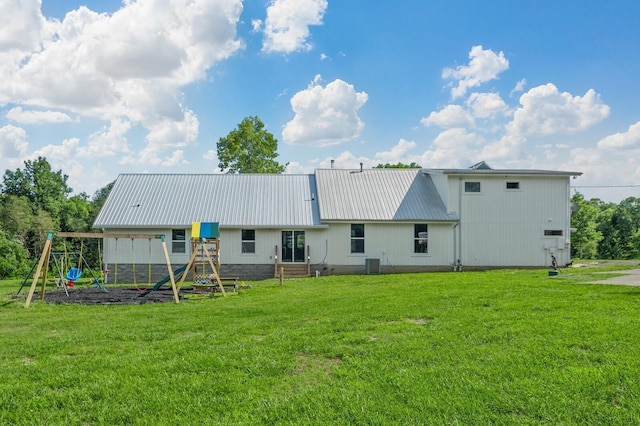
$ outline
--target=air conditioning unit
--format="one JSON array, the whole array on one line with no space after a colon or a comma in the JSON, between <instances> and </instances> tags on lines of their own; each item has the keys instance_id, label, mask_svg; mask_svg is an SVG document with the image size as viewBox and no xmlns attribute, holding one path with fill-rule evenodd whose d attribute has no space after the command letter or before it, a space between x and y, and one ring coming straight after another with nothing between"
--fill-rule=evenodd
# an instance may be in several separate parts
<instances>
[{"instance_id":1,"label":"air conditioning unit","mask_svg":"<svg viewBox=\"0 0 640 426\"><path fill-rule=\"evenodd\" d=\"M365 259L365 274L380 274L380 259L378 258L369 258Z\"/></svg>"}]
</instances>

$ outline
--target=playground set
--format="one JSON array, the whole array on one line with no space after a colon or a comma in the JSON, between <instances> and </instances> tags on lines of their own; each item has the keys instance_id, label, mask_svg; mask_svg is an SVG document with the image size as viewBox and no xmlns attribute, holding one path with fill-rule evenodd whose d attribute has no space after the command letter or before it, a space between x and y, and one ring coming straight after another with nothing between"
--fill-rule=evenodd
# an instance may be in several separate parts
<instances>
[{"instance_id":1,"label":"playground set","mask_svg":"<svg viewBox=\"0 0 640 426\"><path fill-rule=\"evenodd\" d=\"M161 301L162 286L170 282L172 299L178 304L180 299L179 293L188 274L192 274L193 282L192 290L199 293L219 291L226 298L225 287L231 287L233 291L238 291L238 277L220 279L219 272L219 226L217 222L193 222L191 230L192 253L188 263L174 269L171 263L164 234L93 233L63 232L49 232L41 256L23 283L18 292L24 287L28 279L32 277L31 283L24 307L28 308L35 293L38 281L42 281L38 298L45 301L45 291L48 283L62 289L66 298L70 297L70 288L76 286L82 276L91 289L74 289L72 296L82 292L94 294L101 293L123 293L122 286L117 287L118 263L114 264L113 282L107 287L108 278L111 272L103 261L98 243L98 256L102 269L98 275L91 269L85 257L82 244L79 252L67 252L65 243L63 252L52 251L53 237L84 239L114 239L116 250L120 239L131 239L133 249L133 241L137 239L149 239L149 253L151 253L151 240L160 241L168 275L151 285L151 259L149 259L148 276L148 288L141 288L136 281L136 264L133 264L134 289L127 289L130 299L133 292L138 293L133 297L148 298L152 301ZM118 303L117 295L112 294L101 297L109 303ZM60 301L62 291L54 292Z\"/></svg>"}]
</instances>

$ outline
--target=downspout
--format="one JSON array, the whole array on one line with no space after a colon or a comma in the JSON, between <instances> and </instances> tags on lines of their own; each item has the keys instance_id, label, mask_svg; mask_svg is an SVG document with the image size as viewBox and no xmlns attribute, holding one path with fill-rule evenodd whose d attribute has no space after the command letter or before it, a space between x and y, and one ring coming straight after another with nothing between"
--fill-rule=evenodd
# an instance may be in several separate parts
<instances>
[{"instance_id":1,"label":"downspout","mask_svg":"<svg viewBox=\"0 0 640 426\"><path fill-rule=\"evenodd\" d=\"M461 223L462 225L462 192L463 186L462 177L460 177L459 180L458 203L458 251L459 249L458 258L455 260L462 262L462 228Z\"/></svg>"},{"instance_id":2,"label":"downspout","mask_svg":"<svg viewBox=\"0 0 640 426\"><path fill-rule=\"evenodd\" d=\"M456 231L459 226L459 222L458 222L454 224L453 231L453 258L452 265L453 263L455 269L457 263L457 259L459 258L457 248L457 236Z\"/></svg>"}]
</instances>

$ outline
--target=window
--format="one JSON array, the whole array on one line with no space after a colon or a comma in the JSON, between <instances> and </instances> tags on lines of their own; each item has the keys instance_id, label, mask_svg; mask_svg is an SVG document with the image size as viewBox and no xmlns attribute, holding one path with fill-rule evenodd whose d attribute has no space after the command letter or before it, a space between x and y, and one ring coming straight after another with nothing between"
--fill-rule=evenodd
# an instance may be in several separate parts
<instances>
[{"instance_id":1,"label":"window","mask_svg":"<svg viewBox=\"0 0 640 426\"><path fill-rule=\"evenodd\" d=\"M480 193L481 187L480 182L470 181L464 183L464 192L469 193Z\"/></svg>"},{"instance_id":2,"label":"window","mask_svg":"<svg viewBox=\"0 0 640 426\"><path fill-rule=\"evenodd\" d=\"M365 237L364 230L364 224L351 224L351 253L365 253L364 235Z\"/></svg>"},{"instance_id":3,"label":"window","mask_svg":"<svg viewBox=\"0 0 640 426\"><path fill-rule=\"evenodd\" d=\"M414 253L428 253L428 224L414 224Z\"/></svg>"},{"instance_id":4,"label":"window","mask_svg":"<svg viewBox=\"0 0 640 426\"><path fill-rule=\"evenodd\" d=\"M544 235L547 236L562 236L563 234L563 230L544 230Z\"/></svg>"},{"instance_id":5,"label":"window","mask_svg":"<svg viewBox=\"0 0 640 426\"><path fill-rule=\"evenodd\" d=\"M255 253L255 230L241 230L241 253Z\"/></svg>"},{"instance_id":6,"label":"window","mask_svg":"<svg viewBox=\"0 0 640 426\"><path fill-rule=\"evenodd\" d=\"M511 190L516 190L520 189L519 182L506 182L506 189Z\"/></svg>"},{"instance_id":7,"label":"window","mask_svg":"<svg viewBox=\"0 0 640 426\"><path fill-rule=\"evenodd\" d=\"M179 230L172 230L172 241L171 245L172 249L172 253L186 253L186 232L183 228L182 230L178 229Z\"/></svg>"}]
</instances>

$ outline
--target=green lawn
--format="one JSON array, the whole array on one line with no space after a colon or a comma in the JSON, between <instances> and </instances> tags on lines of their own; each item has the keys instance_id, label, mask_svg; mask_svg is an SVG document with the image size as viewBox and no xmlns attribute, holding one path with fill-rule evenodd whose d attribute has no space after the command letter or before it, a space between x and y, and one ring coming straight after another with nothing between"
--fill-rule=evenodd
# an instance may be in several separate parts
<instances>
[{"instance_id":1,"label":"green lawn","mask_svg":"<svg viewBox=\"0 0 640 426\"><path fill-rule=\"evenodd\" d=\"M640 424L640 288L581 284L594 279L593 268L562 270L559 277L548 278L546 270L325 277L285 281L283 287L275 280L252 283L252 288L226 298L192 300L182 303L124 306L49 305L35 299L29 310L22 307L23 301L8 297L19 288L19 281L0 281L0 424L248 424L396 424L400 425L477 424Z\"/></svg>"}]
</instances>

